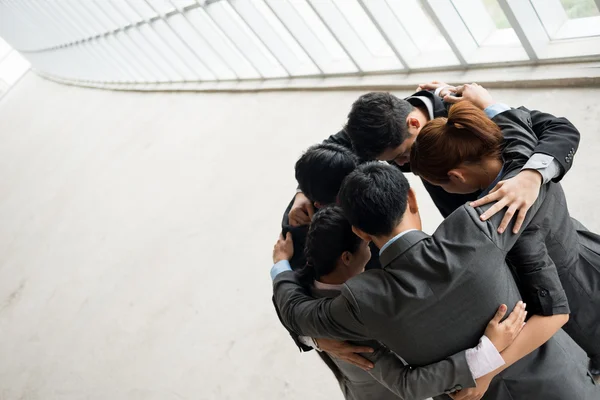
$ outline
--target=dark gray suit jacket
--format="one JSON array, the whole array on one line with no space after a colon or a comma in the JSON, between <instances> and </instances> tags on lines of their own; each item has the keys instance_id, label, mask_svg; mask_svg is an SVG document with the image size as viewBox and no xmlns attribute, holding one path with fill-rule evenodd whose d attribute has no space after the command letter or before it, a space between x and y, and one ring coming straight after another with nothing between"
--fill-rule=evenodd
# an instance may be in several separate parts
<instances>
[{"instance_id":1,"label":"dark gray suit jacket","mask_svg":"<svg viewBox=\"0 0 600 400\"><path fill-rule=\"evenodd\" d=\"M476 386L466 360L466 352L462 351L439 362L419 368L412 368L405 364L403 360L377 341L371 340L355 342L355 344L371 347L376 351L371 354L362 354L374 363L374 368L368 372L354 365L335 358L329 358L337 367L341 375L339 382L346 400L393 400L402 399L411 400L424 399L446 391L450 388L455 390ZM311 295L316 298L335 298L341 293L336 290L324 290L311 287Z\"/></svg>"},{"instance_id":2,"label":"dark gray suit jacket","mask_svg":"<svg viewBox=\"0 0 600 400\"><path fill-rule=\"evenodd\" d=\"M600 237L586 229L582 224L570 217L564 192L559 183L550 183L547 188L548 192L538 211L524 231L514 247L509 251L507 259L513 269L529 311L543 315L552 315L558 313L565 313L565 309L553 301L553 294L544 278L546 274L543 269L556 267L563 288L567 297L571 313L569 321L563 328L588 355L600 366ZM522 129L503 129L504 141L503 157L505 162L502 179L510 178L523 167L533 152L537 144L537 139L532 132L524 136L531 123L526 115L518 120ZM499 121L506 117L499 115ZM513 128L516 120L511 120Z\"/></svg>"},{"instance_id":3,"label":"dark gray suit jacket","mask_svg":"<svg viewBox=\"0 0 600 400\"><path fill-rule=\"evenodd\" d=\"M505 261L506 254L516 241L517 236L507 232L500 236L496 230L503 216L498 214L486 222L480 220L481 209L474 209L465 205L449 216L431 237L420 231L410 232L389 246L381 255L382 270L368 271L347 281L340 296L334 299L314 300L300 287L293 272L281 273L274 282L275 300L285 324L295 332L308 336L355 340L374 339L381 342L413 366L423 366L475 345L500 304L507 304L511 309L521 298L518 288ZM564 332L560 331L540 348L499 374L492 382L484 399L562 400L567 399L598 400L600 392L587 372L587 356ZM554 304L568 307L555 269L547 269L549 282L553 282ZM544 200L547 188L542 187L540 196L529 212L525 222L527 226Z\"/></svg>"}]
</instances>

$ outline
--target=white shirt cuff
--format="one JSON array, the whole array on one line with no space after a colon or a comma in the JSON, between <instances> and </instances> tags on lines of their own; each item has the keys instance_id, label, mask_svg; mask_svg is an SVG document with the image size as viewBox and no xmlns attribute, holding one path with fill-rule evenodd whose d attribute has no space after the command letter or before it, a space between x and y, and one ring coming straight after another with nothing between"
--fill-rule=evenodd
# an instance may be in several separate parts
<instances>
[{"instance_id":1,"label":"white shirt cuff","mask_svg":"<svg viewBox=\"0 0 600 400\"><path fill-rule=\"evenodd\" d=\"M299 341L306 346L311 347L316 350L318 351L322 351L320 349L315 342L313 338L306 336L299 336Z\"/></svg>"},{"instance_id":2,"label":"white shirt cuff","mask_svg":"<svg viewBox=\"0 0 600 400\"><path fill-rule=\"evenodd\" d=\"M512 109L507 105L503 103L495 103L485 108L484 111L488 117L488 118L492 119L493 118L497 115L503 112Z\"/></svg>"},{"instance_id":3,"label":"white shirt cuff","mask_svg":"<svg viewBox=\"0 0 600 400\"><path fill-rule=\"evenodd\" d=\"M466 358L468 366L474 379L477 379L497 369L505 364L504 360L491 341L485 335L481 338L477 347L466 350Z\"/></svg>"},{"instance_id":4,"label":"white shirt cuff","mask_svg":"<svg viewBox=\"0 0 600 400\"><path fill-rule=\"evenodd\" d=\"M273 265L273 266L270 271L271 279L274 280L278 274L279 274L286 271L292 271L291 265L290 264L288 260L282 260Z\"/></svg>"},{"instance_id":5,"label":"white shirt cuff","mask_svg":"<svg viewBox=\"0 0 600 400\"><path fill-rule=\"evenodd\" d=\"M542 176L544 185L553 179L559 176L561 171L561 166L555 158L547 154L535 153L531 157L522 169L523 170L529 169L538 171Z\"/></svg>"}]
</instances>

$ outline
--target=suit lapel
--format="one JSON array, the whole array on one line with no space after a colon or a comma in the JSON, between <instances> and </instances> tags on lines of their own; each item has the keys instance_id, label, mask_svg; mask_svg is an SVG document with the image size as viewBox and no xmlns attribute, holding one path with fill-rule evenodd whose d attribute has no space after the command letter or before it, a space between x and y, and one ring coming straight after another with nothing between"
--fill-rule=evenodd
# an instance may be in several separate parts
<instances>
[{"instance_id":1,"label":"suit lapel","mask_svg":"<svg viewBox=\"0 0 600 400\"><path fill-rule=\"evenodd\" d=\"M380 256L380 261L382 268L386 268L392 261L400 256L408 250L417 243L429 237L426 233L416 230L418 231L412 231L407 233L396 240L384 250Z\"/></svg>"}]
</instances>

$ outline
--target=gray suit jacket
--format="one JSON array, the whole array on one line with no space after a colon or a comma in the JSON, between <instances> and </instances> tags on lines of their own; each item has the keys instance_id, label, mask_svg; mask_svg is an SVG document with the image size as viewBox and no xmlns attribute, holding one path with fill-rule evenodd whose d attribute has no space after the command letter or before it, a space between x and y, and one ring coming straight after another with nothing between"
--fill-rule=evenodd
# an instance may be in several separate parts
<instances>
[{"instance_id":1,"label":"gray suit jacket","mask_svg":"<svg viewBox=\"0 0 600 400\"><path fill-rule=\"evenodd\" d=\"M466 361L465 350L439 362L419 368L412 368L405 364L403 360L377 341L371 340L367 341L354 342L357 344L372 347L376 352L362 355L374 362L374 368L368 372L347 362L334 358L330 358L337 366L342 376L340 384L346 400L395 400L399 399L414 400L424 399L448 391L452 391L476 386ZM336 290L329 290L317 289L313 287L310 294L316 298L335 298L341 293Z\"/></svg>"},{"instance_id":2,"label":"gray suit jacket","mask_svg":"<svg viewBox=\"0 0 600 400\"><path fill-rule=\"evenodd\" d=\"M479 217L482 211L465 205L449 216L431 237L420 231L410 232L389 246L381 255L382 270L368 271L347 281L340 296L334 299L312 300L298 283L293 272L281 273L274 282L275 300L285 324L297 333L314 337L328 337L353 340L376 339L414 366L426 365L475 345L499 305L503 303L511 308L522 298L505 260L506 254L516 241L517 236L507 232L500 236L496 230L503 216L498 214L484 223ZM499 374L491 383L485 399L525 399L530 400L599 399L600 392L587 372L587 359L579 347L563 331L559 332L540 348ZM547 269L548 280L553 282L555 303L566 307L566 299L561 289L555 269ZM542 187L540 196L529 212L525 222L527 226L544 200L547 188Z\"/></svg>"}]
</instances>

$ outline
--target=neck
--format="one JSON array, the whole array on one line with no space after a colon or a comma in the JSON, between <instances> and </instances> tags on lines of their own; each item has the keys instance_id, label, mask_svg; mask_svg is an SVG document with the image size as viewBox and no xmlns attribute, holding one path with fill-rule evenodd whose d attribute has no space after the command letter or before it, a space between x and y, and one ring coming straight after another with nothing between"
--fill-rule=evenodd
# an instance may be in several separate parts
<instances>
[{"instance_id":1,"label":"neck","mask_svg":"<svg viewBox=\"0 0 600 400\"><path fill-rule=\"evenodd\" d=\"M497 177L500 172L502 168L503 164L502 160L497 158L491 158L487 157L489 158L484 158L478 163L478 167L476 172L478 184L480 189L485 189L491 185Z\"/></svg>"},{"instance_id":2,"label":"neck","mask_svg":"<svg viewBox=\"0 0 600 400\"><path fill-rule=\"evenodd\" d=\"M352 275L348 273L348 269L338 263L335 269L331 272L318 278L318 281L328 284L336 285L340 285L345 283L348 279L352 278Z\"/></svg>"},{"instance_id":3,"label":"neck","mask_svg":"<svg viewBox=\"0 0 600 400\"><path fill-rule=\"evenodd\" d=\"M393 238L399 234L408 230L414 229L421 230L421 226L420 219L414 218L412 214L406 213L403 218L400 224L395 227L390 234L386 235L378 236L377 237L373 236L372 239L373 243L380 249L388 242Z\"/></svg>"}]
</instances>

